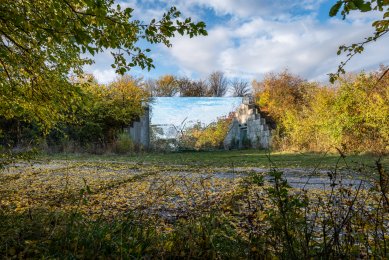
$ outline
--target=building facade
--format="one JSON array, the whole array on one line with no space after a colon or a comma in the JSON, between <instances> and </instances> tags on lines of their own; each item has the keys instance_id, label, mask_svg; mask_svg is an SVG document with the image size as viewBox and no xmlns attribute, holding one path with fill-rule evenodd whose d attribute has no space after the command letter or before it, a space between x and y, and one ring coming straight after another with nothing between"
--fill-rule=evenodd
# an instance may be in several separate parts
<instances>
[{"instance_id":1,"label":"building facade","mask_svg":"<svg viewBox=\"0 0 389 260\"><path fill-rule=\"evenodd\" d=\"M128 132L131 138L134 143L135 144L146 150L150 148L150 116L149 107L145 107L144 111L145 111L143 115L139 118L139 120L134 121L128 129Z\"/></svg>"},{"instance_id":2,"label":"building facade","mask_svg":"<svg viewBox=\"0 0 389 260\"><path fill-rule=\"evenodd\" d=\"M260 148L266 149L270 147L271 133L271 129L270 124L267 123L265 117L262 116L259 110L256 106L252 97L250 96L243 98L242 102L234 114L234 119L233 119L223 143L225 149ZM144 115L132 123L128 130L129 135L135 144L146 150L151 148L150 123L151 125L150 112L150 108L146 106Z\"/></svg>"},{"instance_id":3,"label":"building facade","mask_svg":"<svg viewBox=\"0 0 389 260\"><path fill-rule=\"evenodd\" d=\"M259 109L255 105L253 97L249 96L243 98L243 101L235 113L235 116L230 126L229 130L225 139L224 140L224 148L229 150L230 149L255 148L261 148L266 149L270 147L271 133L270 127L267 123L265 118L261 116Z\"/></svg>"}]
</instances>

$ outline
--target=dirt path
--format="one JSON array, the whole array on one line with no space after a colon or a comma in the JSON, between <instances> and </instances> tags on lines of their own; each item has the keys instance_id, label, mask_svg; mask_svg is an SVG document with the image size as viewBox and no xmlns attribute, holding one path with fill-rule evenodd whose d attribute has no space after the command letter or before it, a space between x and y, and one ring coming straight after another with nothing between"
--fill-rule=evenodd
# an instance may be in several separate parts
<instances>
[{"instance_id":1,"label":"dirt path","mask_svg":"<svg viewBox=\"0 0 389 260\"><path fill-rule=\"evenodd\" d=\"M154 171L160 167L165 167L161 171L162 175L190 178L230 179L243 178L253 173L265 174L265 181L271 181L271 177L268 176L269 168L249 167L226 168L220 167L215 167L209 168L205 167L193 168L182 165L177 165L161 166L150 164L138 164L131 162L127 163L123 162L110 161L98 162L88 162L56 160L49 162L17 163L8 167L2 173L6 175L18 175L26 172L38 174L42 172L60 175L70 170L73 172L90 172L97 173L106 171L110 171L114 175L110 175L110 179L122 178L129 175L136 175L149 169ZM355 172L345 171L340 171L335 182L331 181L328 175L332 169L291 168L280 168L276 170L283 172L283 177L287 179L288 183L294 188L317 189L330 189L333 183L338 184L340 182L345 185L358 187L357 186L362 185L362 189L371 187L370 183Z\"/></svg>"}]
</instances>

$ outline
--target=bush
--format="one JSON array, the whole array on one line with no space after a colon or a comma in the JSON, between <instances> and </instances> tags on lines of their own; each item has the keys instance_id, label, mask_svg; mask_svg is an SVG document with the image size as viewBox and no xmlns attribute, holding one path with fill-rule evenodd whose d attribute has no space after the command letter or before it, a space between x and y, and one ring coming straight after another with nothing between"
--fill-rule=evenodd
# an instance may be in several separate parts
<instances>
[{"instance_id":1,"label":"bush","mask_svg":"<svg viewBox=\"0 0 389 260\"><path fill-rule=\"evenodd\" d=\"M119 134L114 146L115 147L114 152L120 154L125 154L133 152L135 147L133 142L131 138L128 133L124 132Z\"/></svg>"},{"instance_id":2,"label":"bush","mask_svg":"<svg viewBox=\"0 0 389 260\"><path fill-rule=\"evenodd\" d=\"M387 101L389 97L389 92L387 87L389 83L389 76L384 74L386 68L382 67L379 72L366 73L362 72L357 75L348 75L340 79L337 86L322 86L304 81L298 77L290 74L286 71L276 75L271 73L261 82L254 82L257 98L257 103L261 110L266 112L276 121L277 129L273 132L272 141L273 148L278 150L319 151L335 151L340 148L344 149L348 152L370 152L378 154L387 154L389 150L389 106Z\"/></svg>"},{"instance_id":3,"label":"bush","mask_svg":"<svg viewBox=\"0 0 389 260\"><path fill-rule=\"evenodd\" d=\"M232 121L232 116L218 118L216 122L213 122L204 128L200 123L199 123L189 128L187 128L179 138L180 147L187 149L205 150L222 149L224 140L229 130L229 127Z\"/></svg>"}]
</instances>

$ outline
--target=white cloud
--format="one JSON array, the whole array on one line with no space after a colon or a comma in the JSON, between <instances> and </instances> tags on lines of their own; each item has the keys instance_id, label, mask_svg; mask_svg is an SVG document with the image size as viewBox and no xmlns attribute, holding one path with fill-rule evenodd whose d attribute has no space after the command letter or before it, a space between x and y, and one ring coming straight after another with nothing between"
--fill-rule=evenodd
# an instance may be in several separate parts
<instances>
[{"instance_id":1,"label":"white cloud","mask_svg":"<svg viewBox=\"0 0 389 260\"><path fill-rule=\"evenodd\" d=\"M305 10L314 10L318 8L323 1L324 0L304 0L300 1L288 0L275 0L271 1L263 0L248 0L244 1L230 0L195 0L181 1L175 0L177 1L169 1L169 2L185 9L191 9L187 6L197 6L211 8L219 15L224 15L229 14L243 18L247 18L249 16L262 16L275 18L290 17L284 15L298 9Z\"/></svg>"},{"instance_id":2,"label":"white cloud","mask_svg":"<svg viewBox=\"0 0 389 260\"><path fill-rule=\"evenodd\" d=\"M316 13L323 0L305 0L301 1L283 0L268 1L262 0L248 0L244 1L228 0L191 0L185 1L171 0L165 1L137 0L122 0L126 7L132 7L136 18L147 21L154 17L158 18L171 6L176 5L184 17L189 16L197 20L202 17L210 20L213 25L208 28L208 36L191 38L178 36L172 39L173 48L167 48L160 45L153 49L152 56L158 65L156 69L157 75L165 72L179 75L196 76L203 77L216 70L224 71L228 77L240 77L248 80L261 79L264 74L272 71L276 72L287 68L292 72L311 80L327 81L328 73L336 71L338 65L345 57L335 55L339 45L359 42L373 33L371 21L382 17L382 13L372 12L366 13L352 12L345 21L334 17L324 22L317 20ZM367 46L365 52L353 58L347 66L345 70L352 71L376 68L380 62L386 65L389 61L388 44L389 35ZM96 63L89 69L101 83L106 83L114 79L116 75L110 67L112 60L109 53L96 56ZM223 24L216 22L218 18L210 17L215 14L220 15L230 14L228 20L224 20ZM293 14L297 9L303 12Z\"/></svg>"},{"instance_id":3,"label":"white cloud","mask_svg":"<svg viewBox=\"0 0 389 260\"><path fill-rule=\"evenodd\" d=\"M220 64L220 51L226 49L232 44L230 40L231 38L228 31L225 28L220 27L209 30L209 36L192 38L186 37L178 37L172 40L173 47L168 49L166 48L168 55L172 57L175 63L178 63L178 67L183 68L183 71L195 71L201 74L208 74L210 68L217 68Z\"/></svg>"},{"instance_id":4,"label":"white cloud","mask_svg":"<svg viewBox=\"0 0 389 260\"><path fill-rule=\"evenodd\" d=\"M236 17L239 19L247 19L248 17L261 16L271 19L292 19L292 13L297 13L303 11L313 11L318 9L321 3L322 3L326 0L303 0L299 1L291 0L274 0L270 1L266 0L213 0L188 0L184 1L180 0L120 0L116 2L123 7L130 7L134 9L133 15L137 19L148 21L154 18L162 17L162 14L168 10L172 6L176 6L185 17L190 17L198 21L207 10L212 9L218 16L229 15Z\"/></svg>"},{"instance_id":5,"label":"white cloud","mask_svg":"<svg viewBox=\"0 0 389 260\"><path fill-rule=\"evenodd\" d=\"M309 79L322 80L327 80L327 74L336 70L337 66L344 57L338 57L336 54L339 44L349 44L360 41L373 33L373 28L367 23L362 23L358 20L353 22L345 22L333 19L323 25L309 15L289 22L265 20L261 18L255 18L248 21L211 29L208 37L195 39L179 38L174 40L172 49L168 49L168 55L174 58L177 66L186 70L196 71L204 75L216 70L224 71L229 76L236 76L250 79L262 77L264 73L281 70L287 68L292 72ZM374 43L372 48L367 48L366 52L351 61L346 69L353 70L358 70L376 65L380 62L384 63L388 61L389 55L382 55L388 36L378 42Z\"/></svg>"},{"instance_id":6,"label":"white cloud","mask_svg":"<svg viewBox=\"0 0 389 260\"><path fill-rule=\"evenodd\" d=\"M99 83L104 84L106 84L112 82L117 76L117 75L113 69L108 69L102 70L98 69L94 69L92 72L92 73Z\"/></svg>"}]
</instances>

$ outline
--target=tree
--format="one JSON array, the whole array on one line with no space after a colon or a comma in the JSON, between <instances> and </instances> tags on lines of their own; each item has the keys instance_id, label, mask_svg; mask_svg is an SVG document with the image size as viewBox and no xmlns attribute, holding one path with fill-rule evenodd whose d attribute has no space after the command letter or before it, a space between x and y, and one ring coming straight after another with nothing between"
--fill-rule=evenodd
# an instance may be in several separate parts
<instances>
[{"instance_id":1,"label":"tree","mask_svg":"<svg viewBox=\"0 0 389 260\"><path fill-rule=\"evenodd\" d=\"M331 108L333 116L331 127L335 134L341 141L343 146L353 151L369 151L383 154L388 153L389 149L389 77L388 75L377 81L381 76L383 72L389 69L386 67L381 67L380 71L368 73L361 72L356 75L341 78L334 104Z\"/></svg>"},{"instance_id":2,"label":"tree","mask_svg":"<svg viewBox=\"0 0 389 260\"><path fill-rule=\"evenodd\" d=\"M108 96L107 103L109 109L107 109L107 114L112 120L111 125L122 129L127 126L133 121L138 118L142 115L144 111L144 107L148 101L148 93L142 89L142 78L136 78L128 75L124 75L119 77L113 82L108 86L107 91Z\"/></svg>"},{"instance_id":3,"label":"tree","mask_svg":"<svg viewBox=\"0 0 389 260\"><path fill-rule=\"evenodd\" d=\"M192 83L193 96L204 97L208 96L209 94L209 86L206 81L207 80L199 79L198 80L194 80Z\"/></svg>"},{"instance_id":4,"label":"tree","mask_svg":"<svg viewBox=\"0 0 389 260\"><path fill-rule=\"evenodd\" d=\"M180 96L187 97L203 97L207 95L208 86L204 80L200 80L194 81L186 77L183 77L178 80L178 84L180 91Z\"/></svg>"},{"instance_id":5,"label":"tree","mask_svg":"<svg viewBox=\"0 0 389 260\"><path fill-rule=\"evenodd\" d=\"M331 7L329 14L331 17L336 16L341 9L341 14L344 20L348 14L349 15L350 11L354 11L367 12L374 10L379 11L384 13L382 19L377 20L372 23L372 25L375 29L374 35L367 38L366 37L364 41L347 46L345 45L341 45L337 53L339 55L342 53L347 53L347 59L340 64L336 73L329 73L331 83L334 83L340 74L344 74L345 72L344 67L351 59L355 55L363 52L365 45L380 38L384 35L389 31L389 0L339 0ZM389 71L386 69L380 79Z\"/></svg>"},{"instance_id":6,"label":"tree","mask_svg":"<svg viewBox=\"0 0 389 260\"><path fill-rule=\"evenodd\" d=\"M277 74L273 73L267 73L262 82L253 81L253 87L258 104L262 110L268 112L270 116L274 118L278 123L286 119L288 113L297 113L307 100L305 96L307 92L307 82L298 76L292 74L286 70Z\"/></svg>"},{"instance_id":7,"label":"tree","mask_svg":"<svg viewBox=\"0 0 389 260\"><path fill-rule=\"evenodd\" d=\"M267 113L276 122L277 128L272 133L272 146L276 149L286 150L333 151L337 148L351 152L358 152L367 151L382 154L388 153L389 145L389 87L389 74L378 81L384 71L389 68L382 66L379 71L369 73L349 74L340 78L338 84L332 87L321 86L316 83L306 81L285 71L278 74L267 74L262 82L254 82L257 100L262 112Z\"/></svg>"},{"instance_id":8,"label":"tree","mask_svg":"<svg viewBox=\"0 0 389 260\"><path fill-rule=\"evenodd\" d=\"M250 93L249 83L246 81L235 78L231 83L232 93L233 96L236 97L243 97L249 95Z\"/></svg>"},{"instance_id":9,"label":"tree","mask_svg":"<svg viewBox=\"0 0 389 260\"><path fill-rule=\"evenodd\" d=\"M165 75L161 77L155 82L156 86L155 91L155 96L162 97L172 97L176 95L179 91L178 83L177 82L176 78L172 75Z\"/></svg>"},{"instance_id":10,"label":"tree","mask_svg":"<svg viewBox=\"0 0 389 260\"><path fill-rule=\"evenodd\" d=\"M208 93L209 91L209 96L217 97L221 97L225 95L228 89L228 79L225 77L223 72L217 71L212 73L211 73L208 78L209 84L209 88Z\"/></svg>"},{"instance_id":11,"label":"tree","mask_svg":"<svg viewBox=\"0 0 389 260\"><path fill-rule=\"evenodd\" d=\"M185 129L180 136L179 139L180 146L185 149L195 149L197 150L218 149L222 148L224 140L229 130L233 118L232 114L226 117L220 117L215 121L206 126L202 126L201 122L197 122L197 123Z\"/></svg>"},{"instance_id":12,"label":"tree","mask_svg":"<svg viewBox=\"0 0 389 260\"><path fill-rule=\"evenodd\" d=\"M221 149L223 146L223 141L228 133L233 117L221 117L204 128L199 132L196 138L195 148L198 150L201 149Z\"/></svg>"},{"instance_id":13,"label":"tree","mask_svg":"<svg viewBox=\"0 0 389 260\"><path fill-rule=\"evenodd\" d=\"M101 85L94 81L92 77L88 76L77 80L79 82L83 82L87 77L90 84L85 84L82 89L81 99L74 113L75 120L68 122L62 122L56 127L59 131L64 133L81 146L93 143L98 143L102 145L113 142L118 134L132 122L140 117L144 112L143 106L148 102L148 94L142 87L142 79L127 75L117 77L109 86Z\"/></svg>"},{"instance_id":14,"label":"tree","mask_svg":"<svg viewBox=\"0 0 389 260\"><path fill-rule=\"evenodd\" d=\"M136 44L141 40L152 44L161 43L167 46L171 46L170 40L176 33L187 34L191 37L199 35L206 35L205 24L201 22L195 23L189 18L181 19L179 11L174 7L167 11L159 20L153 19L147 24L133 18L132 14L134 10L130 8L123 9L112 0L37 0L33 1L23 0L3 0L0 5L0 114L7 118L11 118L23 115L27 119L30 113L34 119L48 125L54 120L58 120L59 112L66 107L72 93L77 90L75 85L70 83L68 79L69 74L82 75L83 66L93 62L92 57L97 53L110 49L114 60L112 66L118 73L123 74L132 67L137 66L149 69L154 67L152 59L146 55L150 50L141 48Z\"/></svg>"},{"instance_id":15,"label":"tree","mask_svg":"<svg viewBox=\"0 0 389 260\"><path fill-rule=\"evenodd\" d=\"M156 84L155 80L150 78L149 80L148 78L142 86L143 89L147 92L150 97L153 97L157 94L155 93L157 86L156 88Z\"/></svg>"}]
</instances>

